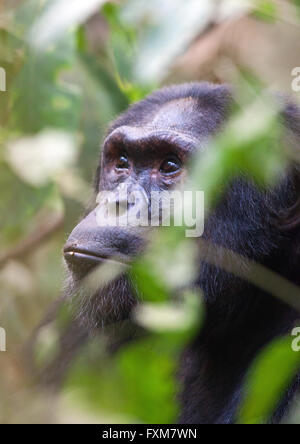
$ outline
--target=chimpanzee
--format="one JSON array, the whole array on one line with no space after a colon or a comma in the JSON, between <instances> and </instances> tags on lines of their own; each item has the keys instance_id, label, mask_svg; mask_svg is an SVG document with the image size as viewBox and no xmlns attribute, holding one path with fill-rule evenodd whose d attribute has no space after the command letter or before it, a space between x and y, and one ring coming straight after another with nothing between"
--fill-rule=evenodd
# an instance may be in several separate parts
<instances>
[{"instance_id":1,"label":"chimpanzee","mask_svg":"<svg viewBox=\"0 0 300 444\"><path fill-rule=\"evenodd\" d=\"M290 332L297 318L295 310L254 285L204 259L200 263L196 284L203 290L206 307L205 325L182 355L180 376L183 385L179 423L234 423L243 393L243 384L250 365L259 351L274 338ZM186 175L190 157L199 147L203 147L208 139L219 131L226 120L233 101L231 88L225 85L214 85L206 83L189 83L162 88L134 104L111 125L103 145L100 163L96 173L95 190L114 190L122 183L133 189L141 187L148 193L154 190L168 190L180 183ZM300 245L300 214L299 175L296 163L292 162L273 189L262 189L251 179L242 174L236 176L223 192L222 197L206 220L203 238L216 246L220 246L265 266L296 284L300 283L299 263ZM72 289L96 265L104 264L111 259L127 263L144 248L144 240L134 228L129 230L119 226L99 226L93 209L73 230L63 250ZM125 273L93 295L86 308L81 302L81 314L83 321L95 328L128 318L137 301L130 279ZM300 113L297 106L286 103L282 112L282 120L286 129L293 136L285 138L300 144ZM269 421L275 423L280 421L299 383L296 378Z\"/></svg>"}]
</instances>

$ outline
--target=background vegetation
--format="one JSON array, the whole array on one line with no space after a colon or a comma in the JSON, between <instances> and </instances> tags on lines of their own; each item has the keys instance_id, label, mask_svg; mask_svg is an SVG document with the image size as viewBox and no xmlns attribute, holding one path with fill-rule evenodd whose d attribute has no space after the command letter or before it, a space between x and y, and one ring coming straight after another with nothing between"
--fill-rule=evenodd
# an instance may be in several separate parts
<instances>
[{"instance_id":1,"label":"background vegetation","mask_svg":"<svg viewBox=\"0 0 300 444\"><path fill-rule=\"evenodd\" d=\"M300 64L300 1L247 0L128 0L124 1L86 0L64 0L1 1L0 10L0 66L6 69L6 92L0 92L0 325L7 331L7 351L0 354L0 423L61 422L133 422L166 423L174 421L178 408L175 395L179 388L174 379L180 352L205 314L201 302L201 295L184 292L180 306L170 299L170 294L192 281L194 272L193 247L180 231L170 230L158 233L149 252L135 265L133 274L145 300L136 316L136 322L148 330L147 337L125 347L111 359L105 351L105 338L95 341L85 348L74 364L60 394L55 396L39 388L25 365L23 347L51 304L61 293L63 278L61 249L66 237L82 213L91 193L91 185L99 154L99 148L108 123L129 105L161 85L192 80L206 80L235 83L238 91L238 106L226 130L213 144L208 153L196 159L191 184L206 192L208 209L212 204L222 183L229 179L237 166L254 177L263 186L275 180L285 162L286 153L270 148L278 134L277 113L265 97L265 86L291 93L292 69ZM273 344L259 356L249 377L249 392L240 414L239 422L263 422L300 364L300 355L292 352L288 337ZM50 324L40 332L34 357L41 366L57 351L59 326ZM289 420L298 423L300 412L296 405ZM283 287L275 297L287 297ZM288 302L298 305L296 297Z\"/></svg>"}]
</instances>

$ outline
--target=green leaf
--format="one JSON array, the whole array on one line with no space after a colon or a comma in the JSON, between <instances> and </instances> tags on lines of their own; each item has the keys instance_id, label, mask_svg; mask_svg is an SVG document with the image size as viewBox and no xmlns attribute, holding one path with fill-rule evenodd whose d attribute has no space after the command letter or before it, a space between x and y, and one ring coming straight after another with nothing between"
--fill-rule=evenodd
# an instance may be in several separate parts
<instances>
[{"instance_id":1,"label":"green leaf","mask_svg":"<svg viewBox=\"0 0 300 444\"><path fill-rule=\"evenodd\" d=\"M108 45L109 51L109 56L111 57L115 72L115 77L121 90L126 96L131 104L132 103L142 99L154 89L159 86L155 83L157 82L147 85L138 83L134 76L134 67L136 63L137 53L137 46L138 38L137 27L126 23L126 21L122 19L122 8L118 5L111 3L106 3L103 7L101 11L110 26L110 33Z\"/></svg>"},{"instance_id":2,"label":"green leaf","mask_svg":"<svg viewBox=\"0 0 300 444\"><path fill-rule=\"evenodd\" d=\"M272 0L259 0L255 2L256 6L254 12L253 10L253 15L258 18L265 21L272 23L276 21L278 18L278 12L276 3Z\"/></svg>"},{"instance_id":3,"label":"green leaf","mask_svg":"<svg viewBox=\"0 0 300 444\"><path fill-rule=\"evenodd\" d=\"M172 348L170 342L161 338L150 338L135 343L122 351L118 359L119 367L122 373L122 384L126 389L127 399L126 413L138 418L144 422L152 424L164 424L173 423L176 419L178 412L178 406L176 400L176 395L178 395L178 385L175 379L177 368L178 351L176 347Z\"/></svg>"},{"instance_id":4,"label":"green leaf","mask_svg":"<svg viewBox=\"0 0 300 444\"><path fill-rule=\"evenodd\" d=\"M102 64L93 56L87 53L79 53L79 60L83 69L84 69L93 81L94 83L94 89L100 93L104 96L106 101L110 106L110 111L105 110L102 103L98 103L101 107L101 113L109 115L111 119L115 113L119 113L127 108L129 104L128 100L124 93L120 89L116 81L108 69Z\"/></svg>"},{"instance_id":5,"label":"green leaf","mask_svg":"<svg viewBox=\"0 0 300 444\"><path fill-rule=\"evenodd\" d=\"M255 424L266 422L276 407L282 395L292 380L300 366L300 354L292 350L292 342L291 337L286 337L275 340L262 351L255 360L251 370L246 381L246 397L239 413L238 419L238 423Z\"/></svg>"},{"instance_id":6,"label":"green leaf","mask_svg":"<svg viewBox=\"0 0 300 444\"><path fill-rule=\"evenodd\" d=\"M300 0L293 0L295 5L298 7L300 7Z\"/></svg>"},{"instance_id":7,"label":"green leaf","mask_svg":"<svg viewBox=\"0 0 300 444\"><path fill-rule=\"evenodd\" d=\"M294 3L297 9L298 15L299 20L300 18L300 0L294 0Z\"/></svg>"},{"instance_id":8,"label":"green leaf","mask_svg":"<svg viewBox=\"0 0 300 444\"><path fill-rule=\"evenodd\" d=\"M135 263L131 270L131 274L138 287L138 288L142 295L143 299L155 302L168 300L169 296L169 290L168 286L164 283L159 275L155 273L151 267L151 263L146 258L142 260L142 259Z\"/></svg>"},{"instance_id":9,"label":"green leaf","mask_svg":"<svg viewBox=\"0 0 300 444\"><path fill-rule=\"evenodd\" d=\"M70 131L75 129L78 124L80 106L80 97L76 88L71 86L62 80L61 74L73 64L75 60L75 34L68 34L58 45L43 53L39 53L28 50L26 57L25 63L21 71L14 81L11 87L12 95L12 112L10 120L10 128L17 128L25 133L35 133L47 127L59 128Z\"/></svg>"}]
</instances>

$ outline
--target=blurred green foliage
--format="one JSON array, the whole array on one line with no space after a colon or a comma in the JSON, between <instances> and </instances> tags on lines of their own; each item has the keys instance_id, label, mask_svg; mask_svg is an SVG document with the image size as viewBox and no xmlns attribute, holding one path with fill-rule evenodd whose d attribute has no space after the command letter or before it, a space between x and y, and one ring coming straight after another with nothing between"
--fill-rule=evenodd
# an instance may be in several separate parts
<instances>
[{"instance_id":1,"label":"blurred green foliage","mask_svg":"<svg viewBox=\"0 0 300 444\"><path fill-rule=\"evenodd\" d=\"M292 381L299 367L299 357L297 353L291 349L291 337L277 339L263 351L257 358L252 371L248 377L248 384L250 391L243 404L239 416L239 422L245 424L255 423L259 424L268 421L269 413L278 402L282 394Z\"/></svg>"},{"instance_id":2,"label":"blurred green foliage","mask_svg":"<svg viewBox=\"0 0 300 444\"><path fill-rule=\"evenodd\" d=\"M63 279L60 252L64 239L82 212L98 159L100 142L110 121L127 107L167 81L167 77L175 61L212 22L217 13L218 2L191 0L167 0L163 1L129 0L122 3L84 0L82 8L69 15L69 3L65 1L28 0L0 9L0 64L7 72L7 93L1 93L0 112L0 243L0 282L1 288L0 325L8 331L8 353L0 355L0 389L1 393L0 422L69 422L74 416L79 421L101 421L167 423L175 421L178 408L176 397L180 389L175 377L180 354L185 344L193 337L205 313L201 306L201 295L184 291L193 280L196 254L181 229L160 230L146 255L133 265L131 273L145 302L136 314L136 322L150 332L147 337L125 347L112 359L105 354L105 340L92 342L74 363L60 399L42 394L31 382L20 360L20 348L42 317L50 303L58 297ZM276 180L285 163L285 155L276 144L279 138L278 111L263 92L264 88L255 77L240 71L236 108L226 129L193 164L190 186L206 191L207 208L212 207L223 186L240 170L254 178L262 187ZM265 420L299 364L300 356L291 352L289 339L273 343L257 360L249 377L248 394L239 417L240 422L261 422ZM46 165L44 180L33 178L35 165L17 163L12 152L20 150L33 156L37 146ZM58 326L45 329L37 349L38 360L49 360L57 347ZM280 13L272 1L253 2L250 12L262 19L274 22L280 19ZM57 166L51 154L55 148L61 153L61 164ZM36 236L45 230L45 241L35 244ZM56 220L54 235L48 241L52 220ZM60 15L57 23L51 19L58 10ZM171 298L175 291L180 298L176 302ZM72 140L71 149L64 140ZM57 410L57 403L65 407ZM66 139L58 135L71 136Z\"/></svg>"}]
</instances>

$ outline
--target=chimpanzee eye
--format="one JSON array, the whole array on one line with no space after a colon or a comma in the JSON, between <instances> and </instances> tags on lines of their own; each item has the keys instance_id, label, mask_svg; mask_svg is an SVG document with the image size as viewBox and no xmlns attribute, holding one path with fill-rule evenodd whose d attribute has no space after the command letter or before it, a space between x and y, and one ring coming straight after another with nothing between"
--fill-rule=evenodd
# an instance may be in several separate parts
<instances>
[{"instance_id":1,"label":"chimpanzee eye","mask_svg":"<svg viewBox=\"0 0 300 444\"><path fill-rule=\"evenodd\" d=\"M164 174L174 174L180 170L181 168L181 164L180 160L175 157L171 157L164 160L160 168L160 172Z\"/></svg>"},{"instance_id":2,"label":"chimpanzee eye","mask_svg":"<svg viewBox=\"0 0 300 444\"><path fill-rule=\"evenodd\" d=\"M127 155L124 153L122 154L121 154L118 160L116 165L116 169L121 169L119 170L125 169L129 169L129 163Z\"/></svg>"}]
</instances>

